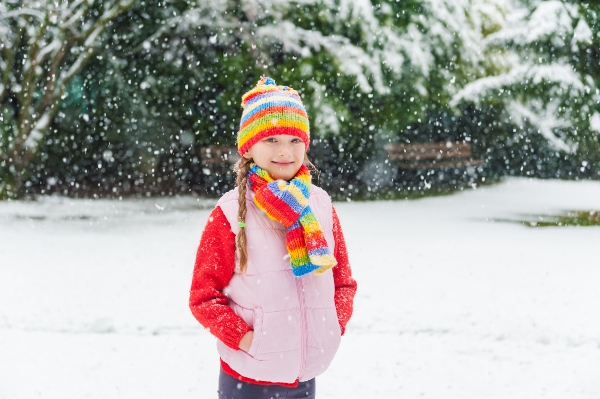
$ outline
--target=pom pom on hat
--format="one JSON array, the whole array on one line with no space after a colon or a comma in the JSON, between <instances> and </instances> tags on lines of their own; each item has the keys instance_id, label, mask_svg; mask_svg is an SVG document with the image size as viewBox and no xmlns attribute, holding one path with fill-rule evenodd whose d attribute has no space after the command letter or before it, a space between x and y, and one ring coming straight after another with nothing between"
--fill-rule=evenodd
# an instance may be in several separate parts
<instances>
[{"instance_id":1,"label":"pom pom on hat","mask_svg":"<svg viewBox=\"0 0 600 399\"><path fill-rule=\"evenodd\" d=\"M277 86L272 78L263 76L258 82L255 87L242 96L242 116L238 133L238 152L242 155L257 142L269 136L284 134L295 136L303 140L307 149L310 141L310 136L308 116L298 93L289 86Z\"/></svg>"}]
</instances>

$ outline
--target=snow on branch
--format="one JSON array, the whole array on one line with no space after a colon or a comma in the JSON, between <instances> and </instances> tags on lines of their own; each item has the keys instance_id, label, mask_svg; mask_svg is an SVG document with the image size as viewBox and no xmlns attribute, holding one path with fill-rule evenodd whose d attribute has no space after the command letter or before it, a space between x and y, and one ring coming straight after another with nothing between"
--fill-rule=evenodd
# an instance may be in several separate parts
<instances>
[{"instance_id":1,"label":"snow on branch","mask_svg":"<svg viewBox=\"0 0 600 399\"><path fill-rule=\"evenodd\" d=\"M600 133L600 113L596 112L589 118L590 127L592 130L598 133Z\"/></svg>"},{"instance_id":2,"label":"snow on branch","mask_svg":"<svg viewBox=\"0 0 600 399\"><path fill-rule=\"evenodd\" d=\"M201 27L222 28L232 28L237 27L238 24L232 20L224 18L224 10L216 9L209 9L202 7L186 11L180 15L169 18L167 22L160 30L161 31L175 27L177 32L184 32ZM158 33L152 36L157 36Z\"/></svg>"},{"instance_id":3,"label":"snow on branch","mask_svg":"<svg viewBox=\"0 0 600 399\"><path fill-rule=\"evenodd\" d=\"M561 47L568 43L567 39L574 35L573 24L573 20L580 18L580 16L576 6L566 4L560 1L541 1L528 18L529 11L525 8L518 9L512 17L507 28L493 34L488 37L484 40L484 46L489 47L502 46L512 43L519 45L537 45L540 41L548 40L557 47ZM585 26L581 26L579 34L586 35Z\"/></svg>"},{"instance_id":4,"label":"snow on branch","mask_svg":"<svg viewBox=\"0 0 600 399\"><path fill-rule=\"evenodd\" d=\"M52 54L56 54L60 49L63 44L64 43L55 36L52 41L44 46L39 52L36 58L36 63L39 65L46 61Z\"/></svg>"},{"instance_id":5,"label":"snow on branch","mask_svg":"<svg viewBox=\"0 0 600 399\"><path fill-rule=\"evenodd\" d=\"M89 48L80 54L76 60L66 72L61 73L60 82L61 89L64 89L64 87L83 67L86 61L90 58L93 53L93 49Z\"/></svg>"},{"instance_id":6,"label":"snow on branch","mask_svg":"<svg viewBox=\"0 0 600 399\"><path fill-rule=\"evenodd\" d=\"M41 116L39 120L36 122L34 127L28 136L24 143L24 147L31 150L36 148L39 142L43 137L45 132L48 128L50 124L51 120L49 113L45 113L45 114Z\"/></svg>"},{"instance_id":7,"label":"snow on branch","mask_svg":"<svg viewBox=\"0 0 600 399\"><path fill-rule=\"evenodd\" d=\"M6 19L18 17L26 15L33 16L41 20L45 19L45 13L41 11L29 8L22 8L17 10L16 10L5 13L1 15L0 14L0 19Z\"/></svg>"},{"instance_id":8,"label":"snow on branch","mask_svg":"<svg viewBox=\"0 0 600 399\"><path fill-rule=\"evenodd\" d=\"M416 25L411 23L408 27L406 33L400 37L392 33L386 35L387 41L390 45L384 49L384 56L386 60L390 60L386 54L391 53L395 53L400 54L405 53L413 66L418 70L423 77L428 77L432 66L435 61L431 50L427 40ZM402 62L396 65L392 62L389 63L399 72L402 66Z\"/></svg>"},{"instance_id":9,"label":"snow on branch","mask_svg":"<svg viewBox=\"0 0 600 399\"><path fill-rule=\"evenodd\" d=\"M527 43L538 41L546 37L551 37L552 42L558 45L563 45L565 37L572 32L572 25L571 18L565 4L560 1L549 1L540 3L529 19L528 26L530 30L524 38Z\"/></svg>"},{"instance_id":10,"label":"snow on branch","mask_svg":"<svg viewBox=\"0 0 600 399\"><path fill-rule=\"evenodd\" d=\"M571 127L571 123L566 119L558 118L559 101L554 101L544 106L540 104L523 104L516 101L512 101L507 104L507 110L515 123L522 125L526 121L537 128L540 134L547 139L549 144L556 149L571 153L577 150L577 143L567 142L556 136L553 130L559 128L567 128ZM535 108L540 108L539 112L533 112Z\"/></svg>"},{"instance_id":11,"label":"snow on branch","mask_svg":"<svg viewBox=\"0 0 600 399\"><path fill-rule=\"evenodd\" d=\"M349 40L345 37L337 35L325 36L319 31L306 30L298 27L289 21L282 21L275 25L268 25L258 28L257 32L260 37L267 38L272 40L281 42L285 51L297 53L305 58L311 56L311 48L318 51L323 47L328 49L338 46L342 46L350 44Z\"/></svg>"},{"instance_id":12,"label":"snow on branch","mask_svg":"<svg viewBox=\"0 0 600 399\"><path fill-rule=\"evenodd\" d=\"M365 73L365 69L375 81L375 87L378 92L385 93L389 90L383 83L380 65L381 61L377 52L371 56L361 48L352 44L348 38L338 35L331 35L327 36L318 31L306 30L295 25L289 21L282 21L275 25L266 25L257 29L257 36L266 40L281 43L285 51L296 53L303 57L311 56L312 50L317 51L325 50L335 57L339 64L339 69L347 75L355 76L360 87L363 92L370 92L374 89L369 82L369 78Z\"/></svg>"},{"instance_id":13,"label":"snow on branch","mask_svg":"<svg viewBox=\"0 0 600 399\"><path fill-rule=\"evenodd\" d=\"M75 14L70 15L69 19L66 19L66 16L63 16L63 22L59 23L62 28L66 28L74 26L77 22L81 20L84 16L87 13L88 9L87 7L80 7Z\"/></svg>"},{"instance_id":14,"label":"snow on branch","mask_svg":"<svg viewBox=\"0 0 600 399\"><path fill-rule=\"evenodd\" d=\"M549 65L523 65L513 68L510 72L501 75L482 78L468 84L452 97L450 105L455 106L463 102L467 102L480 103L490 96L495 96L500 91L519 85L524 82L530 82L530 84L540 84L545 83L557 86L563 89L573 89L581 93L585 90L586 85L581 81L577 73L575 73L570 65L560 64L551 64Z\"/></svg>"},{"instance_id":15,"label":"snow on branch","mask_svg":"<svg viewBox=\"0 0 600 399\"><path fill-rule=\"evenodd\" d=\"M80 0L76 0L71 3L71 4L66 3L62 3L67 6L62 16L64 20L65 19L68 18L80 5L87 1L89 6L94 1Z\"/></svg>"},{"instance_id":16,"label":"snow on branch","mask_svg":"<svg viewBox=\"0 0 600 399\"><path fill-rule=\"evenodd\" d=\"M340 119L345 120L341 114L338 118L338 113L325 99L326 88L314 80L309 80L308 85L313 89L312 104L318 111L316 117L312 125L316 126L320 129L327 129L334 134L338 134L341 127Z\"/></svg>"},{"instance_id":17,"label":"snow on branch","mask_svg":"<svg viewBox=\"0 0 600 399\"><path fill-rule=\"evenodd\" d=\"M102 26L97 26L89 35L85 40L84 45L87 47L92 47L96 42L98 35L103 31L104 27Z\"/></svg>"},{"instance_id":18,"label":"snow on branch","mask_svg":"<svg viewBox=\"0 0 600 399\"><path fill-rule=\"evenodd\" d=\"M585 20L582 17L578 22L573 34L572 45L576 45L580 43L587 44L592 44L593 38L593 33L591 29Z\"/></svg>"}]
</instances>

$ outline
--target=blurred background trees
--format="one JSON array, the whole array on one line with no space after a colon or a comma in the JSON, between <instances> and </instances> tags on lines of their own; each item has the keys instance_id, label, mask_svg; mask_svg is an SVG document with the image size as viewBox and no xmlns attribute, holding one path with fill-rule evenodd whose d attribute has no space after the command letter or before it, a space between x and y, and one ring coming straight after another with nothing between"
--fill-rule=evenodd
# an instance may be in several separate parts
<instances>
[{"instance_id":1,"label":"blurred background trees","mask_svg":"<svg viewBox=\"0 0 600 399\"><path fill-rule=\"evenodd\" d=\"M339 197L358 195L380 196L391 191L423 188L421 176L400 172L386 161L383 145L388 142L468 141L486 165L439 184L461 185L481 178L508 175L573 178L599 178L600 95L599 91L600 5L571 1L443 0L369 1L331 0L145 1L8 1L0 4L0 72L0 175L3 197L21 197L30 193L58 193L77 196L168 195L179 193L220 193L230 188L233 180L202 165L198 149L209 144L234 145L241 112L240 97L265 74L300 91L309 113L313 141L309 154L322 171L321 183ZM62 89L58 102L46 119L36 108L51 86ZM36 53L37 72L29 73L31 54ZM53 53L64 51L61 61L52 65Z\"/></svg>"}]
</instances>

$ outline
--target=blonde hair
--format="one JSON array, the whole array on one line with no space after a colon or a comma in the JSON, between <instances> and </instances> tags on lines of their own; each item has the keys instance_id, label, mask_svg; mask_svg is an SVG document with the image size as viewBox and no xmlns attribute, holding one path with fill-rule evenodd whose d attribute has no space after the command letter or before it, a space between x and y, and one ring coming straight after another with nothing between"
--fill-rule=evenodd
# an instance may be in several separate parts
<instances>
[{"instance_id":1,"label":"blonde hair","mask_svg":"<svg viewBox=\"0 0 600 399\"><path fill-rule=\"evenodd\" d=\"M236 174L236 183L238 190L238 203L239 207L238 212L238 223L245 223L247 209L246 198L248 179L248 172L254 160L242 157L234 164L233 169ZM244 274L247 268L248 256L247 247L246 232L246 228L240 228L237 237L236 245L239 256L239 273ZM318 170L305 153L304 158L304 164L309 168L312 173L316 174L318 181L320 178L320 174Z\"/></svg>"}]
</instances>

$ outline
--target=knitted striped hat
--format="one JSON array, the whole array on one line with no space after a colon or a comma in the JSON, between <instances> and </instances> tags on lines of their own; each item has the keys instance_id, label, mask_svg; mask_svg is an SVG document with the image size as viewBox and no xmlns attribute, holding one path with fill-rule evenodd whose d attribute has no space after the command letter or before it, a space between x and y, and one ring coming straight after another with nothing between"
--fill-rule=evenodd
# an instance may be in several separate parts
<instances>
[{"instance_id":1,"label":"knitted striped hat","mask_svg":"<svg viewBox=\"0 0 600 399\"><path fill-rule=\"evenodd\" d=\"M247 151L257 142L267 137L282 134L296 136L303 140L308 150L310 136L308 116L298 92L287 86L277 86L273 79L263 76L258 82L256 86L242 96L242 105L243 111L238 134L238 152L242 155Z\"/></svg>"}]
</instances>

